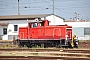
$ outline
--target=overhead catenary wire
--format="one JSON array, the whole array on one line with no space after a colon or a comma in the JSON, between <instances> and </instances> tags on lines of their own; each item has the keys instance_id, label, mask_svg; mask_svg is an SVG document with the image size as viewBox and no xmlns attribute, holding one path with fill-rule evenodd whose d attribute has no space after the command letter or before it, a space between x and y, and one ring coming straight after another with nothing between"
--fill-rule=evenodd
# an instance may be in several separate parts
<instances>
[{"instance_id":1,"label":"overhead catenary wire","mask_svg":"<svg viewBox=\"0 0 90 60\"><path fill-rule=\"evenodd\" d=\"M64 13L68 13L70 15L72 14L68 12L66 12L63 10L58 9L60 8L53 7L56 9L60 11L63 11ZM50 6L52 7L52 5L50 5L47 1L43 0L45 2ZM89 6L89 5L88 4L88 6ZM80 15L79 16L80 18ZM81 15L81 17L82 17L82 16Z\"/></svg>"},{"instance_id":2,"label":"overhead catenary wire","mask_svg":"<svg viewBox=\"0 0 90 60\"><path fill-rule=\"evenodd\" d=\"M20 9L20 11L28 11L29 8L30 10L40 10L41 9L41 10L45 10L46 11L46 10L52 10L53 8L52 8L52 2L49 2L53 0L43 0L43 1L37 1L37 0L34 1L30 1L30 2L23 2L23 1L20 1L20 4L24 6L20 6L21 9ZM58 12L60 12L63 11L63 13L65 13L71 15L72 13L68 12L65 10L67 8L69 9L69 8L72 9L72 8L79 8L80 9L81 8L87 7L87 8L90 7L90 5L87 4L86 5L82 6L82 4L77 4L77 6L74 5L74 6L69 6L67 7L67 5L66 5L62 7L62 5L61 5L59 3L60 7L55 5L54 9L55 8L54 11L56 12L55 10L58 10ZM17 11L17 8L16 8L17 6L15 6L13 5L15 3L16 4L16 2L11 3L10 1L7 5L6 7L0 7L0 10L4 10L7 9L8 11ZM47 7L42 7L43 5L40 5L41 4L44 3L45 4L48 4L44 6L47 6ZM57 1L62 2L66 1L67 0L61 1L61 0L55 0L56 3ZM37 7L33 7L33 5L32 4L34 4L34 6L36 6L35 4L37 4ZM4 4L4 2L7 2L3 0L3 3L2 4L6 5L6 4ZM24 8L26 6L27 8ZM44 8L47 8L47 9L44 9ZM9 5L12 4L12 5ZM2 2L2 1L0 0ZM37 8L37 7L39 7ZM44 1L44 2L43 1ZM46 1L46 2L45 1ZM24 4L24 5L23 4ZM40 6L39 6L40 5ZM14 7L13 7L14 6ZM73 14L74 14L74 13Z\"/></svg>"}]
</instances>

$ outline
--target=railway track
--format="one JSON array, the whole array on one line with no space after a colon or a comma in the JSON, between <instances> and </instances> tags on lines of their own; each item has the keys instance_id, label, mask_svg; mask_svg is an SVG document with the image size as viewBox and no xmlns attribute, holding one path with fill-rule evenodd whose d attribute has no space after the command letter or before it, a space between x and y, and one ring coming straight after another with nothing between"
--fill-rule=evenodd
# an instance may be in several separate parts
<instances>
[{"instance_id":1,"label":"railway track","mask_svg":"<svg viewBox=\"0 0 90 60\"><path fill-rule=\"evenodd\" d=\"M85 50L81 49L43 49L45 48L41 49L37 48L38 49L34 48L32 49L0 49L0 60L73 60L71 59L76 60L90 60L90 50L88 49L83 49Z\"/></svg>"},{"instance_id":2,"label":"railway track","mask_svg":"<svg viewBox=\"0 0 90 60\"><path fill-rule=\"evenodd\" d=\"M52 48L54 49L50 48L44 48L46 49L42 48L44 49L40 48L31 48L27 49L0 49L0 60L90 60L90 49L60 49ZM7 44L5 43L9 44L12 44L12 41L9 41L8 43L5 41L1 42L0 44ZM2 55L2 52L6 52L7 53L3 53L6 55ZM22 55L19 55L20 54Z\"/></svg>"},{"instance_id":3,"label":"railway track","mask_svg":"<svg viewBox=\"0 0 90 60\"><path fill-rule=\"evenodd\" d=\"M90 53L90 49L60 49L52 48L54 49L46 48L32 48L28 49L0 49L0 51L29 51L34 52L32 51L39 52L43 51L41 52L46 51L56 51L54 52L59 51L65 52L76 53Z\"/></svg>"},{"instance_id":4,"label":"railway track","mask_svg":"<svg viewBox=\"0 0 90 60\"><path fill-rule=\"evenodd\" d=\"M78 56L81 57L90 57L90 54L86 53L72 53L60 52L19 52L15 51L17 52L5 52L7 53L2 52L0 55L3 56L13 56L11 55L16 56L65 56L78 57Z\"/></svg>"},{"instance_id":5,"label":"railway track","mask_svg":"<svg viewBox=\"0 0 90 60\"><path fill-rule=\"evenodd\" d=\"M62 56L64 57L60 56L59 57L57 56L53 57L55 56L0 56L0 60L73 60L71 59L76 60L90 60L90 58L82 57L74 57Z\"/></svg>"}]
</instances>

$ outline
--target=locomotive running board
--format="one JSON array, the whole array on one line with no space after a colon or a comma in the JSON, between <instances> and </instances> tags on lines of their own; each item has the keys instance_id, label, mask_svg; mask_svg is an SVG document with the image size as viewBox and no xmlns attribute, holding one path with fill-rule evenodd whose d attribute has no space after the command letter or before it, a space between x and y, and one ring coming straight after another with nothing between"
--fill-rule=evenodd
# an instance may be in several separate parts
<instances>
[{"instance_id":1,"label":"locomotive running board","mask_svg":"<svg viewBox=\"0 0 90 60\"><path fill-rule=\"evenodd\" d=\"M18 39L21 40L61 40L59 39Z\"/></svg>"}]
</instances>

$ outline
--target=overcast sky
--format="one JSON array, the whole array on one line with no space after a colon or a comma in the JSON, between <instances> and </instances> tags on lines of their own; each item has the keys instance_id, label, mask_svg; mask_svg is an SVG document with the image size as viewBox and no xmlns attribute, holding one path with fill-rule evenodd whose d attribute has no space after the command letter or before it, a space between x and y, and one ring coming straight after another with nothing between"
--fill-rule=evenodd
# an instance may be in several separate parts
<instances>
[{"instance_id":1,"label":"overcast sky","mask_svg":"<svg viewBox=\"0 0 90 60\"><path fill-rule=\"evenodd\" d=\"M73 18L75 19L75 15L76 17L75 12L76 12L80 15L78 16L80 20L81 19L86 20L90 20L90 0L54 0L54 14L55 14L64 18L67 20L71 19L70 18L74 19ZM29 14L27 15L34 14L52 14L53 12L53 0L20 0L20 14L22 15L26 15ZM3 15L18 15L18 0L0 0L0 13L1 17Z\"/></svg>"}]
</instances>

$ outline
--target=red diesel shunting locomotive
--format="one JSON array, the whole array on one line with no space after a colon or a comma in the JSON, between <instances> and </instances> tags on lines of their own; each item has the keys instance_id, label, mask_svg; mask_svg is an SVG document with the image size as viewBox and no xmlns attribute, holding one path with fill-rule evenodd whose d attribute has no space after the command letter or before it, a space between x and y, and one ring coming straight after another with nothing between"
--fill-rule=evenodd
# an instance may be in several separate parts
<instances>
[{"instance_id":1,"label":"red diesel shunting locomotive","mask_svg":"<svg viewBox=\"0 0 90 60\"><path fill-rule=\"evenodd\" d=\"M19 27L19 31L18 36L19 38L17 40L19 46L22 46L27 45L25 46L30 47L37 46L35 45L41 46L41 44L44 44L44 47L64 47L62 46L67 47L78 47L77 42L77 40L73 39L76 37L75 34L73 38L72 35L72 26L64 25L49 25L49 21L47 20L41 20L43 21L33 22L28 23L28 26L26 27Z\"/></svg>"}]
</instances>

